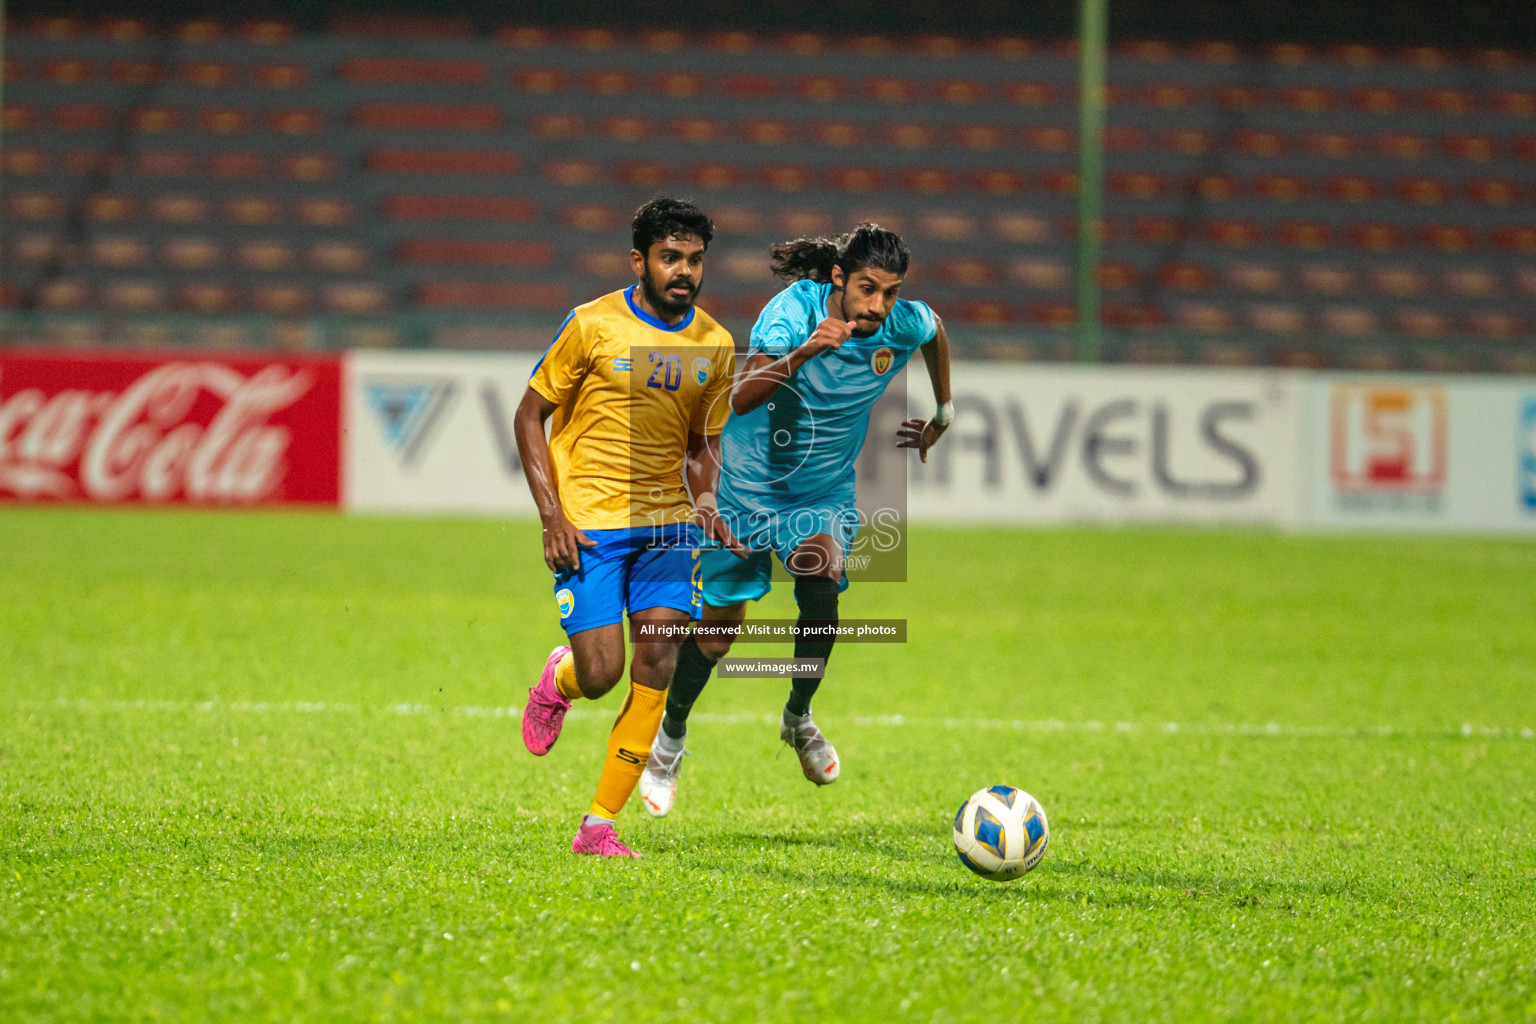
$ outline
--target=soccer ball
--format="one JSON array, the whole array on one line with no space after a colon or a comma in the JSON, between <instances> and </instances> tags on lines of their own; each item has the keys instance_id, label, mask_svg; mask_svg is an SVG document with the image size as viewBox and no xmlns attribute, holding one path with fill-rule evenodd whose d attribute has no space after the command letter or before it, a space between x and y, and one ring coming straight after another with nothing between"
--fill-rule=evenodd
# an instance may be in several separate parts
<instances>
[{"instance_id":1,"label":"soccer ball","mask_svg":"<svg viewBox=\"0 0 1536 1024\"><path fill-rule=\"evenodd\" d=\"M1049 829L1045 813L1040 803L1027 792L1005 785L997 785L976 792L961 805L954 822L954 842L960 861L974 873L993 881L1009 881L1021 877L1035 867L1044 856L1049 842Z\"/></svg>"}]
</instances>

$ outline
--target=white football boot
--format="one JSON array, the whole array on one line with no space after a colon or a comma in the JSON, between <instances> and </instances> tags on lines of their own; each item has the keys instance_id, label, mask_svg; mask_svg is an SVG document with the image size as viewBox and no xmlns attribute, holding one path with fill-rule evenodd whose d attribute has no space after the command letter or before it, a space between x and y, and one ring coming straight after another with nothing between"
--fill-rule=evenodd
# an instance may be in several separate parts
<instances>
[{"instance_id":1,"label":"white football boot","mask_svg":"<svg viewBox=\"0 0 1536 1024\"><path fill-rule=\"evenodd\" d=\"M836 781L839 775L839 759L836 751L808 715L793 726L781 716L780 739L794 748L799 759L803 774L810 781L821 786L828 785Z\"/></svg>"},{"instance_id":2,"label":"white football boot","mask_svg":"<svg viewBox=\"0 0 1536 1024\"><path fill-rule=\"evenodd\" d=\"M659 730L638 785L638 791L644 807L652 817L660 818L668 814L674 805L682 759L688 752L683 746L686 736L676 742L676 752L669 752L663 749L664 743L669 744L673 742Z\"/></svg>"}]
</instances>

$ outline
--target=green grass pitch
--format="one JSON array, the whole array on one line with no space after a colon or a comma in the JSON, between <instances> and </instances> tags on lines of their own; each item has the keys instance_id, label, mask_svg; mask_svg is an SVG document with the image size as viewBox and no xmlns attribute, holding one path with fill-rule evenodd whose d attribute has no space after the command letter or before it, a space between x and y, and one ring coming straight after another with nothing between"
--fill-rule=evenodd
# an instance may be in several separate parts
<instances>
[{"instance_id":1,"label":"green grass pitch","mask_svg":"<svg viewBox=\"0 0 1536 1024\"><path fill-rule=\"evenodd\" d=\"M815 711L845 760L841 781L821 791L804 782L770 723L784 696L776 681L716 681L700 701L675 813L654 823L633 803L619 827L644 860L601 864L568 853L622 692L580 710L548 758L529 757L511 716L560 632L533 524L263 514L0 511L0 1021L514 1021L1513 1020L1536 1014L1536 543L1507 540L1307 537L1243 531L916 529L909 584L858 585L843 599L845 615L907 617L909 644L840 646ZM1051 816L1052 849L1026 880L999 886L968 875L948 837L955 808L974 789L1002 781L1032 790ZM776 592L762 614L792 616L790 595Z\"/></svg>"}]
</instances>

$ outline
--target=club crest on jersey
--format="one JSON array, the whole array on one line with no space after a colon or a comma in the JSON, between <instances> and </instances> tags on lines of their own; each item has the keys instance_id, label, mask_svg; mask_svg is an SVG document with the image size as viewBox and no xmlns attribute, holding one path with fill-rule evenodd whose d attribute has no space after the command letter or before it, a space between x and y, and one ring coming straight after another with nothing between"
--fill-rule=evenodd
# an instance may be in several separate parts
<instances>
[{"instance_id":1,"label":"club crest on jersey","mask_svg":"<svg viewBox=\"0 0 1536 1024\"><path fill-rule=\"evenodd\" d=\"M562 619L569 617L574 609L574 597L570 589L562 589L555 594L560 614Z\"/></svg>"},{"instance_id":2,"label":"club crest on jersey","mask_svg":"<svg viewBox=\"0 0 1536 1024\"><path fill-rule=\"evenodd\" d=\"M871 356L870 365L873 372L877 375L883 375L889 371L894 361L894 352L892 348L882 346L874 351Z\"/></svg>"},{"instance_id":3,"label":"club crest on jersey","mask_svg":"<svg viewBox=\"0 0 1536 1024\"><path fill-rule=\"evenodd\" d=\"M692 367L693 374L697 383L702 386L707 382L711 366L711 360L705 357L698 357L693 360Z\"/></svg>"}]
</instances>

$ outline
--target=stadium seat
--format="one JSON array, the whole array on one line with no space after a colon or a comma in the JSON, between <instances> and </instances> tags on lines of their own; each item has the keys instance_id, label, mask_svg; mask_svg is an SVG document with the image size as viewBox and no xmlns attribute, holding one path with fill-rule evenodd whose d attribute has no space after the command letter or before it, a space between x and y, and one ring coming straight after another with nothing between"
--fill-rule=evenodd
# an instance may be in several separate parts
<instances>
[{"instance_id":1,"label":"stadium seat","mask_svg":"<svg viewBox=\"0 0 1536 1024\"><path fill-rule=\"evenodd\" d=\"M1515 268L1511 277L1512 288L1516 294L1527 298L1536 297L1536 267L1522 266Z\"/></svg>"},{"instance_id":2,"label":"stadium seat","mask_svg":"<svg viewBox=\"0 0 1536 1024\"><path fill-rule=\"evenodd\" d=\"M1498 158L1501 147L1495 139L1484 135L1460 134L1451 134L1443 137L1441 141L1443 151L1453 157L1466 160L1485 163Z\"/></svg>"},{"instance_id":3,"label":"stadium seat","mask_svg":"<svg viewBox=\"0 0 1536 1024\"><path fill-rule=\"evenodd\" d=\"M1157 281L1161 287L1180 292L1206 292L1212 288L1216 279L1210 268L1194 263L1181 261L1164 264L1157 269Z\"/></svg>"},{"instance_id":4,"label":"stadium seat","mask_svg":"<svg viewBox=\"0 0 1536 1024\"><path fill-rule=\"evenodd\" d=\"M109 113L105 106L93 105L64 105L53 108L52 121L55 129L62 132L83 131L98 131L106 129L109 124ZM31 127L33 120L28 109L24 122L19 124L6 124L4 129L9 130Z\"/></svg>"},{"instance_id":5,"label":"stadium seat","mask_svg":"<svg viewBox=\"0 0 1536 1024\"><path fill-rule=\"evenodd\" d=\"M1496 113L1511 117L1531 118L1536 116L1536 92L1513 90L1498 90L1488 94L1485 99L1487 108Z\"/></svg>"},{"instance_id":6,"label":"stadium seat","mask_svg":"<svg viewBox=\"0 0 1536 1024\"><path fill-rule=\"evenodd\" d=\"M721 80L720 90L723 95L736 99L746 100L771 98L778 93L779 83L773 76L763 74L739 72L726 74Z\"/></svg>"},{"instance_id":7,"label":"stadium seat","mask_svg":"<svg viewBox=\"0 0 1536 1024\"><path fill-rule=\"evenodd\" d=\"M147 267L150 262L150 247L143 238L129 235L111 235L92 238L87 247L87 258L93 265L114 269L133 269Z\"/></svg>"},{"instance_id":8,"label":"stadium seat","mask_svg":"<svg viewBox=\"0 0 1536 1024\"><path fill-rule=\"evenodd\" d=\"M1167 151L1184 156L1204 156L1212 150L1212 143L1209 134L1203 130L1183 128L1170 130L1163 135L1163 146Z\"/></svg>"},{"instance_id":9,"label":"stadium seat","mask_svg":"<svg viewBox=\"0 0 1536 1024\"><path fill-rule=\"evenodd\" d=\"M1186 331L1206 333L1228 333L1234 328L1236 321L1233 311L1223 306L1212 303L1191 303L1176 303L1172 309L1171 322L1177 327Z\"/></svg>"},{"instance_id":10,"label":"stadium seat","mask_svg":"<svg viewBox=\"0 0 1536 1024\"><path fill-rule=\"evenodd\" d=\"M1351 203L1373 202L1379 197L1380 189L1376 182L1369 178L1358 176L1334 176L1325 179L1324 186L1325 193L1334 200Z\"/></svg>"},{"instance_id":11,"label":"stadium seat","mask_svg":"<svg viewBox=\"0 0 1536 1024\"><path fill-rule=\"evenodd\" d=\"M370 153L366 160L367 169L375 173L467 175L513 175L521 170L521 159L514 152L475 150L432 150L378 149Z\"/></svg>"},{"instance_id":12,"label":"stadium seat","mask_svg":"<svg viewBox=\"0 0 1536 1024\"><path fill-rule=\"evenodd\" d=\"M940 278L950 285L965 288L986 287L996 279L996 267L991 261L971 258L945 259L940 268Z\"/></svg>"},{"instance_id":13,"label":"stadium seat","mask_svg":"<svg viewBox=\"0 0 1536 1024\"><path fill-rule=\"evenodd\" d=\"M1419 241L1423 246L1448 254L1457 254L1469 251L1477 247L1478 241L1476 232L1470 226L1447 224L1423 225L1419 231Z\"/></svg>"},{"instance_id":14,"label":"stadium seat","mask_svg":"<svg viewBox=\"0 0 1536 1024\"><path fill-rule=\"evenodd\" d=\"M521 68L514 71L511 80L514 87L522 91L538 95L548 95L560 92L567 87L567 79L564 72L555 68Z\"/></svg>"},{"instance_id":15,"label":"stadium seat","mask_svg":"<svg viewBox=\"0 0 1536 1024\"><path fill-rule=\"evenodd\" d=\"M1034 108L1040 108L1056 106L1063 101L1064 91L1054 83L1030 81L1004 82L1002 92L1007 101L1019 106Z\"/></svg>"},{"instance_id":16,"label":"stadium seat","mask_svg":"<svg viewBox=\"0 0 1536 1024\"><path fill-rule=\"evenodd\" d=\"M960 304L958 319L963 322L984 325L1000 325L1014 322L1017 318L1017 313L1011 304L998 301L986 301L968 300Z\"/></svg>"},{"instance_id":17,"label":"stadium seat","mask_svg":"<svg viewBox=\"0 0 1536 1024\"><path fill-rule=\"evenodd\" d=\"M1354 268L1330 264L1305 264L1297 268L1296 275L1303 291L1309 294L1332 297L1348 296L1358 294L1361 290L1360 274Z\"/></svg>"},{"instance_id":18,"label":"stadium seat","mask_svg":"<svg viewBox=\"0 0 1536 1024\"><path fill-rule=\"evenodd\" d=\"M258 19L242 22L237 29L237 36L240 41L248 45L277 46L291 43L297 35L296 26L290 22L268 19Z\"/></svg>"},{"instance_id":19,"label":"stadium seat","mask_svg":"<svg viewBox=\"0 0 1536 1024\"><path fill-rule=\"evenodd\" d=\"M524 222L534 219L538 211L533 200L518 197L470 195L427 195L399 194L385 197L380 204L380 214L388 218L403 220L446 220Z\"/></svg>"},{"instance_id":20,"label":"stadium seat","mask_svg":"<svg viewBox=\"0 0 1536 1024\"><path fill-rule=\"evenodd\" d=\"M462 308L531 309L545 311L555 311L569 308L569 290L562 284L466 282L464 281L426 283L416 289L416 299L424 308Z\"/></svg>"},{"instance_id":21,"label":"stadium seat","mask_svg":"<svg viewBox=\"0 0 1536 1024\"><path fill-rule=\"evenodd\" d=\"M1030 127L1024 130L1023 139L1027 147L1036 151L1055 154L1066 154L1075 152L1077 148L1077 139L1076 132L1068 128L1059 126Z\"/></svg>"},{"instance_id":22,"label":"stadium seat","mask_svg":"<svg viewBox=\"0 0 1536 1024\"><path fill-rule=\"evenodd\" d=\"M716 119L696 117L674 119L669 126L669 135L675 140L695 145L714 145L723 142L727 136L726 125L721 121Z\"/></svg>"},{"instance_id":23,"label":"stadium seat","mask_svg":"<svg viewBox=\"0 0 1536 1024\"><path fill-rule=\"evenodd\" d=\"M353 111L352 122L357 128L393 130L492 131L502 127L502 114L500 108L485 104L452 105L376 103L360 105Z\"/></svg>"},{"instance_id":24,"label":"stadium seat","mask_svg":"<svg viewBox=\"0 0 1536 1024\"><path fill-rule=\"evenodd\" d=\"M161 246L161 261L167 266L183 270L206 270L222 262L224 258L223 248L216 242L206 238L192 237L170 239Z\"/></svg>"},{"instance_id":25,"label":"stadium seat","mask_svg":"<svg viewBox=\"0 0 1536 1024\"><path fill-rule=\"evenodd\" d=\"M1108 184L1110 192L1116 195L1137 200L1150 200L1162 198L1171 193L1170 185L1163 176L1143 171L1117 171L1110 174Z\"/></svg>"},{"instance_id":26,"label":"stadium seat","mask_svg":"<svg viewBox=\"0 0 1536 1024\"><path fill-rule=\"evenodd\" d=\"M153 25L143 19L119 17L109 17L102 20L97 27L97 35L101 38L117 44L136 43L147 39L154 35Z\"/></svg>"},{"instance_id":27,"label":"stadium seat","mask_svg":"<svg viewBox=\"0 0 1536 1024\"><path fill-rule=\"evenodd\" d=\"M579 231L600 232L613 230L626 219L620 211L610 207L588 204L567 205L561 210L560 219L565 225Z\"/></svg>"},{"instance_id":28,"label":"stadium seat","mask_svg":"<svg viewBox=\"0 0 1536 1024\"><path fill-rule=\"evenodd\" d=\"M1404 245L1404 234L1396 225L1377 223L1355 223L1348 227L1346 235L1352 245L1358 248L1374 252L1385 252L1397 250Z\"/></svg>"},{"instance_id":29,"label":"stadium seat","mask_svg":"<svg viewBox=\"0 0 1536 1024\"><path fill-rule=\"evenodd\" d=\"M788 237L817 236L826 236L835 234L837 229L830 214L822 210L797 208L780 209L774 218L777 229Z\"/></svg>"},{"instance_id":30,"label":"stadium seat","mask_svg":"<svg viewBox=\"0 0 1536 1024\"><path fill-rule=\"evenodd\" d=\"M223 27L219 22L208 19L197 19L183 22L172 27L170 31L171 38L181 44L205 44L219 41L223 37L224 31Z\"/></svg>"},{"instance_id":31,"label":"stadium seat","mask_svg":"<svg viewBox=\"0 0 1536 1024\"><path fill-rule=\"evenodd\" d=\"M193 154L180 150L145 150L137 154L133 161L135 174L147 177L185 177L193 174L197 171L199 162Z\"/></svg>"},{"instance_id":32,"label":"stadium seat","mask_svg":"<svg viewBox=\"0 0 1536 1024\"><path fill-rule=\"evenodd\" d=\"M1264 91L1255 86L1237 85L1219 85L1212 90L1211 97L1217 107L1229 111L1251 111L1260 109L1267 104L1267 97Z\"/></svg>"},{"instance_id":33,"label":"stadium seat","mask_svg":"<svg viewBox=\"0 0 1536 1024\"><path fill-rule=\"evenodd\" d=\"M1286 152L1288 145L1286 137L1278 132L1255 129L1242 129L1233 134L1232 150L1243 155L1255 157L1276 157Z\"/></svg>"},{"instance_id":34,"label":"stadium seat","mask_svg":"<svg viewBox=\"0 0 1536 1024\"><path fill-rule=\"evenodd\" d=\"M1053 169L1044 173L1041 177L1041 185L1047 192L1062 196L1076 196L1078 189L1078 176L1076 171L1061 169Z\"/></svg>"},{"instance_id":35,"label":"stadium seat","mask_svg":"<svg viewBox=\"0 0 1536 1024\"><path fill-rule=\"evenodd\" d=\"M903 171L900 178L901 185L908 190L933 195L944 193L954 190L956 186L954 176L949 170L942 168L916 168Z\"/></svg>"},{"instance_id":36,"label":"stadium seat","mask_svg":"<svg viewBox=\"0 0 1536 1024\"><path fill-rule=\"evenodd\" d=\"M251 130L252 120L249 110L234 108L201 108L197 114L197 127L202 132L219 135L241 134Z\"/></svg>"},{"instance_id":37,"label":"stadium seat","mask_svg":"<svg viewBox=\"0 0 1536 1024\"><path fill-rule=\"evenodd\" d=\"M272 239L260 239L240 242L235 248L235 262L244 269L265 272L284 271L292 269L296 264L296 253L292 244Z\"/></svg>"},{"instance_id":38,"label":"stadium seat","mask_svg":"<svg viewBox=\"0 0 1536 1024\"><path fill-rule=\"evenodd\" d=\"M1373 151L1379 156L1403 160L1424 160L1431 151L1427 139L1420 135L1398 132L1377 133L1371 140Z\"/></svg>"},{"instance_id":39,"label":"stadium seat","mask_svg":"<svg viewBox=\"0 0 1536 1024\"><path fill-rule=\"evenodd\" d=\"M1381 329L1380 319L1375 312L1365 306L1326 306L1317 313L1316 322L1325 333L1346 336L1361 336L1379 333Z\"/></svg>"},{"instance_id":40,"label":"stadium seat","mask_svg":"<svg viewBox=\"0 0 1536 1024\"><path fill-rule=\"evenodd\" d=\"M864 126L846 122L833 122L820 121L811 123L812 134L816 141L823 145L839 148L847 148L861 144L868 135Z\"/></svg>"},{"instance_id":41,"label":"stadium seat","mask_svg":"<svg viewBox=\"0 0 1536 1024\"><path fill-rule=\"evenodd\" d=\"M1502 281L1497 273L1484 266L1458 266L1444 268L1440 275L1441 289L1445 294L1461 298L1484 299L1498 295L1502 290Z\"/></svg>"},{"instance_id":42,"label":"stadium seat","mask_svg":"<svg viewBox=\"0 0 1536 1024\"><path fill-rule=\"evenodd\" d=\"M1462 328L1470 333L1498 339L1508 338L1524 333L1527 324L1518 316L1503 310L1479 309L1468 312L1462 320Z\"/></svg>"},{"instance_id":43,"label":"stadium seat","mask_svg":"<svg viewBox=\"0 0 1536 1024\"><path fill-rule=\"evenodd\" d=\"M882 188L884 184L884 176L877 170L863 166L854 166L850 167L835 167L827 170L827 182L839 190L853 192L870 192Z\"/></svg>"},{"instance_id":44,"label":"stadium seat","mask_svg":"<svg viewBox=\"0 0 1536 1024\"><path fill-rule=\"evenodd\" d=\"M1205 235L1211 241L1224 246L1236 248L1247 248L1257 244L1263 239L1263 232L1256 222L1249 220L1212 220L1205 225Z\"/></svg>"},{"instance_id":45,"label":"stadium seat","mask_svg":"<svg viewBox=\"0 0 1536 1024\"><path fill-rule=\"evenodd\" d=\"M185 84L203 88L220 88L228 86L236 80L235 66L227 62L219 61L194 61L181 64L177 71L177 78Z\"/></svg>"},{"instance_id":46,"label":"stadium seat","mask_svg":"<svg viewBox=\"0 0 1536 1024\"><path fill-rule=\"evenodd\" d=\"M597 162L586 160L553 160L545 163L541 169L543 178L552 183L567 187L584 187L593 185L604 179L604 170Z\"/></svg>"},{"instance_id":47,"label":"stadium seat","mask_svg":"<svg viewBox=\"0 0 1536 1024\"><path fill-rule=\"evenodd\" d=\"M1519 184L1511 179L1472 179L1463 184L1465 196L1473 202L1488 206L1505 207L1512 206L1521 200L1521 190Z\"/></svg>"},{"instance_id":48,"label":"stadium seat","mask_svg":"<svg viewBox=\"0 0 1536 1024\"><path fill-rule=\"evenodd\" d=\"M389 294L381 285L371 282L356 283L338 283L324 285L321 290L321 302L324 308L330 312L359 315L384 313L390 306Z\"/></svg>"},{"instance_id":49,"label":"stadium seat","mask_svg":"<svg viewBox=\"0 0 1536 1024\"><path fill-rule=\"evenodd\" d=\"M1307 181L1299 176L1286 174L1260 174L1253 179L1252 190L1256 196L1270 201L1291 203L1300 201L1306 198L1310 190Z\"/></svg>"},{"instance_id":50,"label":"stadium seat","mask_svg":"<svg viewBox=\"0 0 1536 1024\"><path fill-rule=\"evenodd\" d=\"M641 141L653 137L656 133L655 123L645 118L629 116L605 117L600 123L600 131L604 137L614 141L630 143Z\"/></svg>"},{"instance_id":51,"label":"stadium seat","mask_svg":"<svg viewBox=\"0 0 1536 1024\"><path fill-rule=\"evenodd\" d=\"M1150 245L1165 245L1184 240L1187 232L1184 222L1175 218L1144 216L1135 218L1132 227L1132 235L1137 241Z\"/></svg>"},{"instance_id":52,"label":"stadium seat","mask_svg":"<svg viewBox=\"0 0 1536 1024\"><path fill-rule=\"evenodd\" d=\"M82 280L71 278L56 278L42 283L37 289L36 298L38 307L43 309L64 310L78 310L88 308L93 300L89 286Z\"/></svg>"},{"instance_id":53,"label":"stadium seat","mask_svg":"<svg viewBox=\"0 0 1536 1024\"><path fill-rule=\"evenodd\" d=\"M694 165L689 169L688 178L696 186L709 189L727 189L737 187L744 178L741 168L733 164L715 163L703 163Z\"/></svg>"},{"instance_id":54,"label":"stadium seat","mask_svg":"<svg viewBox=\"0 0 1536 1024\"><path fill-rule=\"evenodd\" d=\"M267 173L267 162L263 155L252 152L232 151L211 154L207 159L207 170L210 176L220 178L261 177Z\"/></svg>"},{"instance_id":55,"label":"stadium seat","mask_svg":"<svg viewBox=\"0 0 1536 1024\"><path fill-rule=\"evenodd\" d=\"M277 133L294 136L316 134L324 130L324 116L320 111L312 109L280 109L267 112L266 125L269 130Z\"/></svg>"},{"instance_id":56,"label":"stadium seat","mask_svg":"<svg viewBox=\"0 0 1536 1024\"><path fill-rule=\"evenodd\" d=\"M1249 306L1244 313L1244 322L1254 330L1272 334L1289 335L1298 335L1310 330L1311 320L1306 311L1297 306L1283 303L1263 303Z\"/></svg>"},{"instance_id":57,"label":"stadium seat","mask_svg":"<svg viewBox=\"0 0 1536 1024\"><path fill-rule=\"evenodd\" d=\"M909 79L883 76L866 78L862 85L862 94L868 98L879 102L891 104L907 104L917 99L919 91L915 82Z\"/></svg>"},{"instance_id":58,"label":"stadium seat","mask_svg":"<svg viewBox=\"0 0 1536 1024\"><path fill-rule=\"evenodd\" d=\"M179 307L190 312L211 313L233 312L239 305L238 296L235 289L226 284L198 282L182 285L177 294L176 303Z\"/></svg>"},{"instance_id":59,"label":"stadium seat","mask_svg":"<svg viewBox=\"0 0 1536 1024\"><path fill-rule=\"evenodd\" d=\"M1449 116L1464 116L1473 113L1478 105L1474 93L1464 90L1441 88L1427 88L1420 91L1418 97L1418 107L1427 112Z\"/></svg>"},{"instance_id":60,"label":"stadium seat","mask_svg":"<svg viewBox=\"0 0 1536 1024\"><path fill-rule=\"evenodd\" d=\"M1445 180L1428 178L1406 178L1397 180L1393 189L1401 202L1422 206L1437 206L1445 204L1451 195L1450 185Z\"/></svg>"},{"instance_id":61,"label":"stadium seat","mask_svg":"<svg viewBox=\"0 0 1536 1024\"><path fill-rule=\"evenodd\" d=\"M806 190L812 183L812 174L807 168L795 165L771 165L759 168L758 179L762 186L778 192L792 192Z\"/></svg>"},{"instance_id":62,"label":"stadium seat","mask_svg":"<svg viewBox=\"0 0 1536 1024\"><path fill-rule=\"evenodd\" d=\"M1143 105L1164 110L1184 110L1196 105L1197 99L1194 89L1188 85L1177 83L1162 82L1143 85L1138 93L1138 101Z\"/></svg>"},{"instance_id":63,"label":"stadium seat","mask_svg":"<svg viewBox=\"0 0 1536 1024\"><path fill-rule=\"evenodd\" d=\"M306 311L313 304L313 294L306 286L291 284L265 284L254 287L250 293L250 307L259 312L282 315L292 315Z\"/></svg>"},{"instance_id":64,"label":"stadium seat","mask_svg":"<svg viewBox=\"0 0 1536 1024\"><path fill-rule=\"evenodd\" d=\"M1291 86L1281 90L1280 102L1283 107L1310 114L1322 114L1331 111L1337 102L1331 89L1314 86Z\"/></svg>"},{"instance_id":65,"label":"stadium seat","mask_svg":"<svg viewBox=\"0 0 1536 1024\"><path fill-rule=\"evenodd\" d=\"M1226 267L1224 275L1225 285L1229 290L1254 294L1279 294L1287 288L1287 277L1284 271L1272 265L1255 263L1233 262Z\"/></svg>"},{"instance_id":66,"label":"stadium seat","mask_svg":"<svg viewBox=\"0 0 1536 1024\"><path fill-rule=\"evenodd\" d=\"M329 227L350 223L354 218L354 209L350 200L329 198L306 197L298 200L294 206L295 218L299 223L315 226Z\"/></svg>"},{"instance_id":67,"label":"stadium seat","mask_svg":"<svg viewBox=\"0 0 1536 1024\"><path fill-rule=\"evenodd\" d=\"M988 92L987 87L981 82L959 79L949 79L933 83L932 94L937 100L958 106L968 106L982 101L987 98Z\"/></svg>"},{"instance_id":68,"label":"stadium seat","mask_svg":"<svg viewBox=\"0 0 1536 1024\"><path fill-rule=\"evenodd\" d=\"M1341 160L1353 159L1360 151L1360 142L1354 135L1338 132L1307 132L1301 136L1301 150L1310 156Z\"/></svg>"},{"instance_id":69,"label":"stadium seat","mask_svg":"<svg viewBox=\"0 0 1536 1024\"><path fill-rule=\"evenodd\" d=\"M38 78L56 85L77 85L91 82L95 77L95 67L90 61L68 58L53 58L42 61L38 68Z\"/></svg>"},{"instance_id":70,"label":"stadium seat","mask_svg":"<svg viewBox=\"0 0 1536 1024\"><path fill-rule=\"evenodd\" d=\"M1351 90L1349 94L1350 103L1358 111L1381 116L1399 114L1406 105L1402 93L1396 89L1380 87L1359 87Z\"/></svg>"},{"instance_id":71,"label":"stadium seat","mask_svg":"<svg viewBox=\"0 0 1536 1024\"><path fill-rule=\"evenodd\" d=\"M357 273L364 271L371 261L369 248L357 243L342 241L327 241L311 244L305 255L305 262L311 270L334 274Z\"/></svg>"},{"instance_id":72,"label":"stadium seat","mask_svg":"<svg viewBox=\"0 0 1536 1024\"><path fill-rule=\"evenodd\" d=\"M1372 291L1397 298L1413 298L1425 295L1429 292L1429 278L1424 272L1414 267L1391 265L1378 265L1368 269L1366 279Z\"/></svg>"},{"instance_id":73,"label":"stadium seat","mask_svg":"<svg viewBox=\"0 0 1536 1024\"><path fill-rule=\"evenodd\" d=\"M400 57L367 57L344 60L337 66L336 75L342 81L361 84L432 84L473 86L486 84L489 80L489 67L486 62L474 60L435 60Z\"/></svg>"},{"instance_id":74,"label":"stadium seat","mask_svg":"<svg viewBox=\"0 0 1536 1024\"><path fill-rule=\"evenodd\" d=\"M672 170L668 165L654 161L636 161L623 161L613 169L618 180L628 185L643 189L656 189L668 183L672 176Z\"/></svg>"},{"instance_id":75,"label":"stadium seat","mask_svg":"<svg viewBox=\"0 0 1536 1024\"><path fill-rule=\"evenodd\" d=\"M787 122L778 120L751 120L740 125L740 137L749 142L764 146L777 146L786 144L796 139L797 127ZM818 137L818 141L826 141L822 138Z\"/></svg>"},{"instance_id":76,"label":"stadium seat","mask_svg":"<svg viewBox=\"0 0 1536 1024\"><path fill-rule=\"evenodd\" d=\"M666 71L657 73L652 80L653 90L671 99L690 99L704 92L706 83L703 75L691 72Z\"/></svg>"},{"instance_id":77,"label":"stadium seat","mask_svg":"<svg viewBox=\"0 0 1536 1024\"><path fill-rule=\"evenodd\" d=\"M924 149L933 146L937 137L934 128L928 125L913 123L896 123L885 125L880 134L884 142L899 149L910 150Z\"/></svg>"},{"instance_id":78,"label":"stadium seat","mask_svg":"<svg viewBox=\"0 0 1536 1024\"><path fill-rule=\"evenodd\" d=\"M1005 140L1003 132L999 127L991 125L961 125L954 129L954 140L964 148L978 152L991 152L1001 147Z\"/></svg>"},{"instance_id":79,"label":"stadium seat","mask_svg":"<svg viewBox=\"0 0 1536 1024\"><path fill-rule=\"evenodd\" d=\"M101 304L109 309L127 312L142 312L160 309L166 305L167 299L165 288L159 282L140 280L115 280L105 285L101 290Z\"/></svg>"},{"instance_id":80,"label":"stadium seat","mask_svg":"<svg viewBox=\"0 0 1536 1024\"><path fill-rule=\"evenodd\" d=\"M52 154L44 150L29 147L0 149L0 167L6 175L28 177L46 174L53 166Z\"/></svg>"},{"instance_id":81,"label":"stadium seat","mask_svg":"<svg viewBox=\"0 0 1536 1024\"><path fill-rule=\"evenodd\" d=\"M276 223L283 218L283 207L279 201L268 197L250 196L238 196L225 198L220 206L221 218L228 223L251 225Z\"/></svg>"},{"instance_id":82,"label":"stadium seat","mask_svg":"<svg viewBox=\"0 0 1536 1024\"><path fill-rule=\"evenodd\" d=\"M1390 324L1394 332L1410 336L1435 338L1451 332L1455 326L1451 317L1443 311L1412 307L1394 309L1390 315Z\"/></svg>"},{"instance_id":83,"label":"stadium seat","mask_svg":"<svg viewBox=\"0 0 1536 1024\"><path fill-rule=\"evenodd\" d=\"M104 194L99 194L86 197L84 204L85 219L100 223L113 223L130 221L136 218L138 209L135 199L131 196Z\"/></svg>"},{"instance_id":84,"label":"stadium seat","mask_svg":"<svg viewBox=\"0 0 1536 1024\"><path fill-rule=\"evenodd\" d=\"M255 65L251 71L251 79L257 85L271 89L293 89L308 85L310 77L308 68L304 65L295 63L268 62Z\"/></svg>"},{"instance_id":85,"label":"stadium seat","mask_svg":"<svg viewBox=\"0 0 1536 1024\"><path fill-rule=\"evenodd\" d=\"M1525 254L1536 253L1536 226L1498 226L1491 231L1491 239L1495 247L1501 250Z\"/></svg>"}]
</instances>

